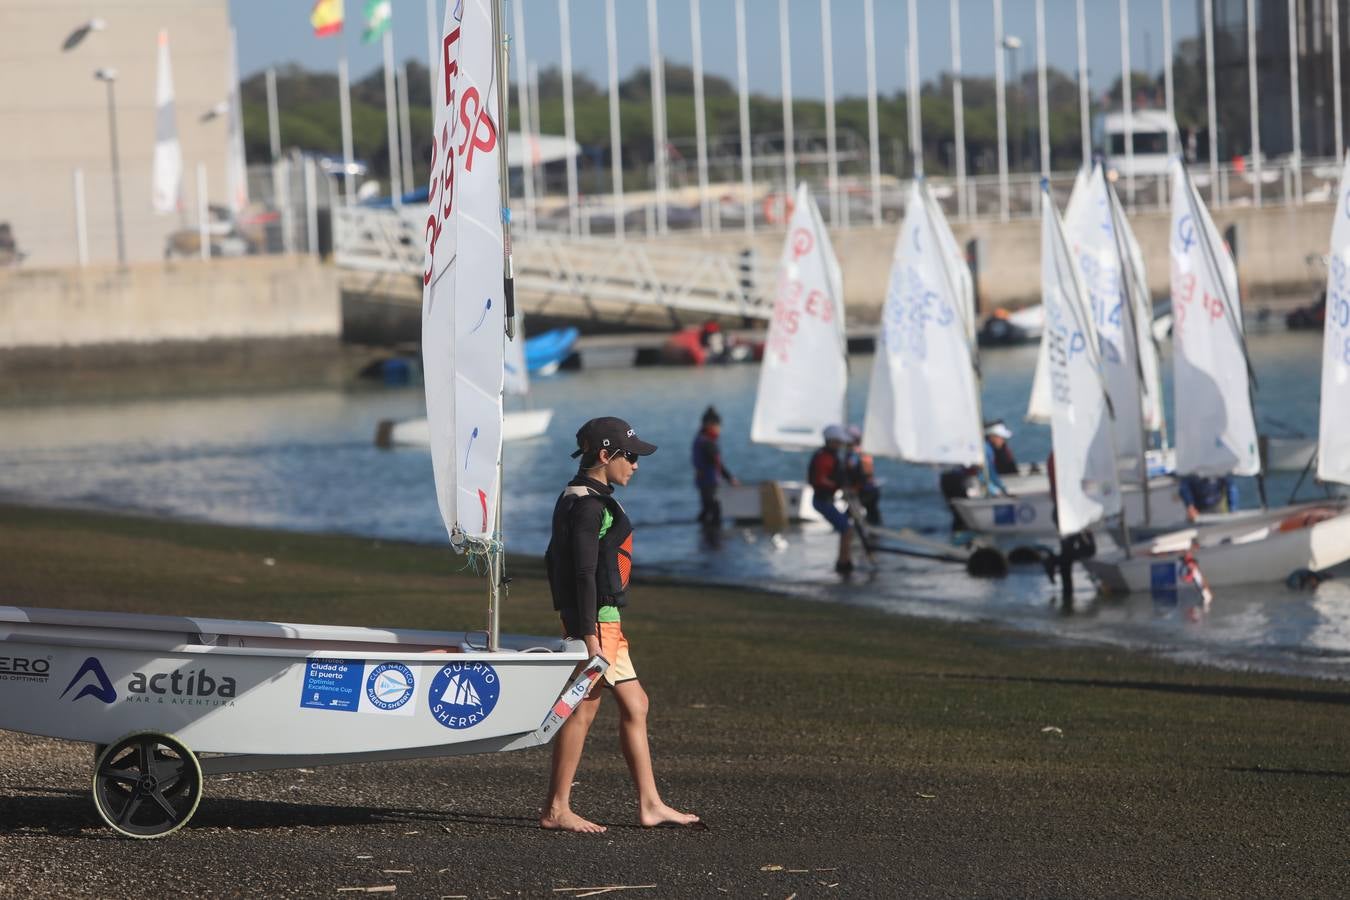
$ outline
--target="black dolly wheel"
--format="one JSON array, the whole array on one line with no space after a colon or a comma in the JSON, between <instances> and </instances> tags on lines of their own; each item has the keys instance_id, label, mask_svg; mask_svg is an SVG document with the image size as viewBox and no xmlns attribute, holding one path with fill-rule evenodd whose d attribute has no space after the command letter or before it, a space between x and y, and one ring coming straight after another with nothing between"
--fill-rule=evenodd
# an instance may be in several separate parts
<instances>
[{"instance_id":1,"label":"black dolly wheel","mask_svg":"<svg viewBox=\"0 0 1350 900\"><path fill-rule=\"evenodd\" d=\"M126 736L104 749L97 759L93 779L93 799L100 816L115 831L132 838L154 838L168 835L184 825L195 812L201 797L202 775L198 760L192 752L172 736L153 732L137 732Z\"/></svg>"}]
</instances>

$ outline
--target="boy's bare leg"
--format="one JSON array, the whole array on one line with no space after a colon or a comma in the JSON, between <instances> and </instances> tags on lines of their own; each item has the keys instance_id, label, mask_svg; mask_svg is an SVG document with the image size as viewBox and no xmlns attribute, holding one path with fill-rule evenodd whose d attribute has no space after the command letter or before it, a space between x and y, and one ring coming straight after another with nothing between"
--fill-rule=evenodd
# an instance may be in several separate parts
<instances>
[{"instance_id":1,"label":"boy's bare leg","mask_svg":"<svg viewBox=\"0 0 1350 900\"><path fill-rule=\"evenodd\" d=\"M540 826L546 829L588 833L602 833L608 829L576 814L570 809L570 790L578 768L587 734L599 708L600 692L596 687L580 704L564 723L555 739L553 747L548 798L541 812Z\"/></svg>"},{"instance_id":2,"label":"boy's bare leg","mask_svg":"<svg viewBox=\"0 0 1350 900\"><path fill-rule=\"evenodd\" d=\"M664 824L689 825L699 821L698 815L678 811L664 803L659 794L654 778L647 732L648 697L638 680L630 680L614 685L614 693L619 705L621 746L638 794L640 824L648 828Z\"/></svg>"}]
</instances>

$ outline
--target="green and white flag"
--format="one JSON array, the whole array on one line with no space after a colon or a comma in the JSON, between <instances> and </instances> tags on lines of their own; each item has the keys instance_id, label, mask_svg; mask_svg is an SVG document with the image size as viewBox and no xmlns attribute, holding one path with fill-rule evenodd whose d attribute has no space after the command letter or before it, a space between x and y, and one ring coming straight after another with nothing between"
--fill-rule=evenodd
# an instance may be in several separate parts
<instances>
[{"instance_id":1,"label":"green and white flag","mask_svg":"<svg viewBox=\"0 0 1350 900\"><path fill-rule=\"evenodd\" d=\"M367 0L364 11L366 20L366 26L362 36L363 43L369 43L375 41L389 28L392 14L392 0Z\"/></svg>"}]
</instances>

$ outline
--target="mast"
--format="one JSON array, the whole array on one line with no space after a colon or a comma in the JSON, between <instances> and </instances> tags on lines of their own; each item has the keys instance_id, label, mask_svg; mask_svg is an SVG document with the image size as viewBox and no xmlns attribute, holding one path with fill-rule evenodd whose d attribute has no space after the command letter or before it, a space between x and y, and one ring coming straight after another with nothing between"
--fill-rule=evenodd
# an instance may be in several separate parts
<instances>
[{"instance_id":1,"label":"mast","mask_svg":"<svg viewBox=\"0 0 1350 900\"><path fill-rule=\"evenodd\" d=\"M503 343L514 338L515 328L514 279L512 252L508 157L507 83L509 39L503 32L504 0L491 0L492 42L495 49L493 78L497 87L497 111L498 133L497 156L503 241L502 258L504 313ZM500 612L509 591L504 562L504 541L502 537L502 495L503 473L502 458L499 450L497 461L498 485L497 503L494 512L494 533L497 538L489 552L489 572L488 649L493 652L500 650Z\"/></svg>"},{"instance_id":2,"label":"mast","mask_svg":"<svg viewBox=\"0 0 1350 900\"><path fill-rule=\"evenodd\" d=\"M1133 348L1133 358L1136 375L1141 390L1138 408L1138 421L1141 439L1138 466L1139 482L1142 493L1145 527L1151 525L1151 507L1147 459L1147 425L1145 419L1143 390L1147 388L1144 375L1139 345L1138 327L1135 315L1133 278L1135 274L1128 258L1128 250L1123 243L1123 216L1117 196L1110 182L1106 180L1106 187L1112 219L1114 241L1121 270L1121 284L1122 306L1126 311L1127 340ZM1126 519L1122 501L1122 522Z\"/></svg>"},{"instance_id":3,"label":"mast","mask_svg":"<svg viewBox=\"0 0 1350 900\"><path fill-rule=\"evenodd\" d=\"M1221 294L1227 316L1242 353L1247 373L1247 385L1249 405L1255 427L1255 392L1257 384L1245 338L1245 329L1239 325L1240 320L1237 299L1229 296L1227 285L1220 273L1215 250L1210 243L1205 229L1198 227L1201 220L1198 207L1199 200L1185 163L1178 159L1185 182L1188 203L1202 250L1216 288ZM1268 508L1264 479L1264 460L1257 454L1258 470L1256 476L1260 502L1263 510Z\"/></svg>"}]
</instances>

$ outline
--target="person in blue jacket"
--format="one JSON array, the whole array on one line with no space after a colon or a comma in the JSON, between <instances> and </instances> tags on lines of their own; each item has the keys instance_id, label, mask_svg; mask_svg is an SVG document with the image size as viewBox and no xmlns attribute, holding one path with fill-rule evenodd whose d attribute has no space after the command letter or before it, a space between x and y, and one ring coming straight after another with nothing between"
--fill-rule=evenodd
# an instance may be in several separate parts
<instances>
[{"instance_id":1,"label":"person in blue jacket","mask_svg":"<svg viewBox=\"0 0 1350 900\"><path fill-rule=\"evenodd\" d=\"M1198 520L1200 514L1214 512L1231 512L1238 508L1239 500L1238 487L1232 476L1204 476L1193 474L1182 477L1179 486L1180 497L1185 505L1188 520L1193 522Z\"/></svg>"},{"instance_id":2,"label":"person in blue jacket","mask_svg":"<svg viewBox=\"0 0 1350 900\"><path fill-rule=\"evenodd\" d=\"M700 430L693 441L692 450L692 462L695 472L695 484L699 492L700 506L698 521L705 529L712 530L721 527L722 514L718 491L720 484L723 480L733 485L740 484L723 463L719 445L721 417L713 406L709 406L703 413Z\"/></svg>"}]
</instances>

